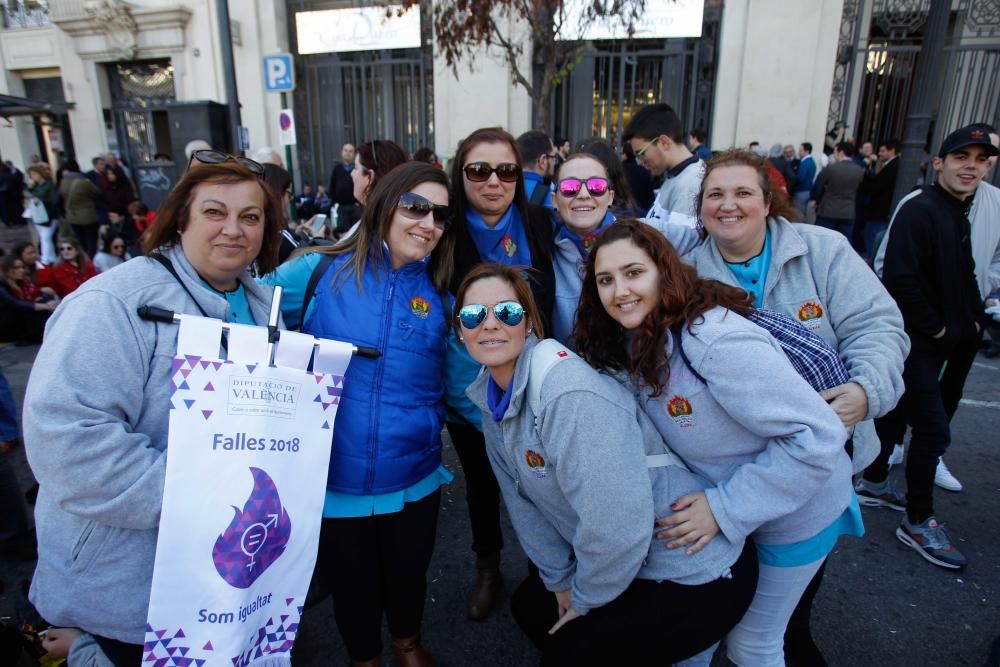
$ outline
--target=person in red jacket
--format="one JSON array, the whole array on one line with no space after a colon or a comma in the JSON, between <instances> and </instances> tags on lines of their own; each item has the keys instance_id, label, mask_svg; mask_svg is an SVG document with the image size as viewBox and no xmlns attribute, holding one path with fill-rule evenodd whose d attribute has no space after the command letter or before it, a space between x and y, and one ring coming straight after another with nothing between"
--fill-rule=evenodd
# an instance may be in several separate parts
<instances>
[{"instance_id":1,"label":"person in red jacket","mask_svg":"<svg viewBox=\"0 0 1000 667\"><path fill-rule=\"evenodd\" d=\"M74 291L87 280L96 275L96 270L89 258L76 239L61 239L58 244L58 258L49 270L47 278L48 286L52 287L61 299Z\"/></svg>"}]
</instances>

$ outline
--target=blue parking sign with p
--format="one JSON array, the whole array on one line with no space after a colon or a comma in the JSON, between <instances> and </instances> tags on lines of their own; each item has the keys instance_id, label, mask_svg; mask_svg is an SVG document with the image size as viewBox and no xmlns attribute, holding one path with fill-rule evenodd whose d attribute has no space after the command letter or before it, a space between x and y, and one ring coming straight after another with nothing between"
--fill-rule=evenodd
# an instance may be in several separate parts
<instances>
[{"instance_id":1,"label":"blue parking sign with p","mask_svg":"<svg viewBox=\"0 0 1000 667\"><path fill-rule=\"evenodd\" d=\"M265 85L267 92L290 92L294 90L295 84L294 69L291 54L275 54L266 56L263 59Z\"/></svg>"}]
</instances>

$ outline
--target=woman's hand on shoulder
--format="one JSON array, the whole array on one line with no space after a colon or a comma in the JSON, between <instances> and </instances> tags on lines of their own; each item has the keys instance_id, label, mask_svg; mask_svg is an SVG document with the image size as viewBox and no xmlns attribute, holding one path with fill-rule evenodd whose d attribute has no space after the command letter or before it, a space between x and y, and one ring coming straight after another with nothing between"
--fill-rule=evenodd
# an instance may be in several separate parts
<instances>
[{"instance_id":1,"label":"woman's hand on shoulder","mask_svg":"<svg viewBox=\"0 0 1000 667\"><path fill-rule=\"evenodd\" d=\"M687 556L697 553L719 533L720 529L715 519L705 493L699 491L679 498L670 506L675 512L670 516L657 519L653 524L658 528L667 528L656 533L657 539L670 539L666 547L673 549L691 545L687 550Z\"/></svg>"},{"instance_id":2,"label":"woman's hand on shoulder","mask_svg":"<svg viewBox=\"0 0 1000 667\"><path fill-rule=\"evenodd\" d=\"M827 402L841 420L844 426L849 429L865 418L869 410L867 394L860 384L853 382L849 382L820 392L821 397Z\"/></svg>"}]
</instances>

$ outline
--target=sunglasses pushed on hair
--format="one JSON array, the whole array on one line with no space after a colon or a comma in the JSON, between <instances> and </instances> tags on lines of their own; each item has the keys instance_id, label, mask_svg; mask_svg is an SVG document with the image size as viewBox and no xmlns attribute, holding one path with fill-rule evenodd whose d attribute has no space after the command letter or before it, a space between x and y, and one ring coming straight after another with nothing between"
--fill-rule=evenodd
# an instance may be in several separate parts
<instances>
[{"instance_id":1,"label":"sunglasses pushed on hair","mask_svg":"<svg viewBox=\"0 0 1000 667\"><path fill-rule=\"evenodd\" d=\"M558 181L557 190L560 195L568 199L576 197L584 187L592 197L599 197L607 194L610 189L610 184L607 178L600 177L592 177L587 179L569 178L565 178Z\"/></svg>"},{"instance_id":2,"label":"sunglasses pushed on hair","mask_svg":"<svg viewBox=\"0 0 1000 667\"><path fill-rule=\"evenodd\" d=\"M423 220L428 213L432 213L434 224L442 230L446 230L451 226L450 207L442 205L437 205L420 195L412 192L406 192L400 198L396 209L405 217L415 220Z\"/></svg>"},{"instance_id":3,"label":"sunglasses pushed on hair","mask_svg":"<svg viewBox=\"0 0 1000 667\"><path fill-rule=\"evenodd\" d=\"M193 152L188 164L188 169L196 161L202 164L220 164L230 161L236 162L257 176L264 176L264 167L259 163L251 159L245 157L235 156L224 152L211 149L201 149Z\"/></svg>"},{"instance_id":4,"label":"sunglasses pushed on hair","mask_svg":"<svg viewBox=\"0 0 1000 667\"><path fill-rule=\"evenodd\" d=\"M495 173L500 181L509 183L517 181L521 174L521 167L515 163L503 162L494 167L487 162L480 161L467 164L463 169L465 176L469 181L476 182L485 182Z\"/></svg>"},{"instance_id":5,"label":"sunglasses pushed on hair","mask_svg":"<svg viewBox=\"0 0 1000 667\"><path fill-rule=\"evenodd\" d=\"M458 318L463 327L470 330L476 329L484 322L489 311L492 310L498 321L507 326L512 327L517 325L523 320L524 310L522 305L513 301L502 301L490 306L479 304L468 304L459 309Z\"/></svg>"}]
</instances>

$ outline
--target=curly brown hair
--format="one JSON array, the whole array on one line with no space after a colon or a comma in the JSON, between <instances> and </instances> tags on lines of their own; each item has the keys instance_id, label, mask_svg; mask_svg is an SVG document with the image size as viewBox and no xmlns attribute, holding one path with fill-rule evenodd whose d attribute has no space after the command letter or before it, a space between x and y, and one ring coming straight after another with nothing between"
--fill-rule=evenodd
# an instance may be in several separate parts
<instances>
[{"instance_id":1,"label":"curly brown hair","mask_svg":"<svg viewBox=\"0 0 1000 667\"><path fill-rule=\"evenodd\" d=\"M699 277L694 268L682 262L672 245L658 232L647 224L635 219L621 219L609 227L599 236L589 254L573 334L579 354L594 367L606 370L625 370L653 389L653 397L661 394L669 374L669 363L664 354L667 333L674 327L687 325L688 329L708 310L721 306L742 315L753 311L752 296L742 289ZM598 291L595 273L595 262L602 248L612 243L625 240L630 242L645 253L659 273L660 300L635 332L629 348L624 328L607 313Z\"/></svg>"},{"instance_id":2,"label":"curly brown hair","mask_svg":"<svg viewBox=\"0 0 1000 667\"><path fill-rule=\"evenodd\" d=\"M739 149L731 149L714 153L713 157L707 162L705 171L698 194L696 202L696 210L700 219L703 198L705 191L705 184L710 174L717 169L724 167L737 166L746 166L754 169L757 173L764 200L769 207L769 217L782 217L791 220L800 216L789 201L787 196L772 182L770 165L766 159L748 151Z\"/></svg>"}]
</instances>

